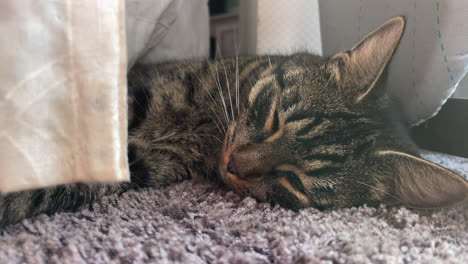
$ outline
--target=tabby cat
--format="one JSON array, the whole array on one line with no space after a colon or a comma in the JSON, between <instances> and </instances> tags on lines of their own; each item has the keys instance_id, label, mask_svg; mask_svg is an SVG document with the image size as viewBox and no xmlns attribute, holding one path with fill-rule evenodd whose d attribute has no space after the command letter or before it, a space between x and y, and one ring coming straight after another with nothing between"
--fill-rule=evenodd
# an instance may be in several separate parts
<instances>
[{"instance_id":1,"label":"tabby cat","mask_svg":"<svg viewBox=\"0 0 468 264\"><path fill-rule=\"evenodd\" d=\"M76 209L107 194L121 192L133 188L162 186L189 178L218 180L242 195L250 195L261 201L267 201L295 210L306 207L323 209L380 204L402 204L414 208L438 208L466 202L468 197L468 184L464 179L452 172L419 157L417 148L408 137L406 125L398 104L389 99L380 80L404 31L404 18L398 17L386 22L349 51L327 58L304 54L285 56L265 56L223 59L211 62L182 62L152 66L137 66L129 74L129 140L128 149L132 183L106 185L74 184L8 194L0 198L0 225L6 225L37 214Z\"/></svg>"}]
</instances>

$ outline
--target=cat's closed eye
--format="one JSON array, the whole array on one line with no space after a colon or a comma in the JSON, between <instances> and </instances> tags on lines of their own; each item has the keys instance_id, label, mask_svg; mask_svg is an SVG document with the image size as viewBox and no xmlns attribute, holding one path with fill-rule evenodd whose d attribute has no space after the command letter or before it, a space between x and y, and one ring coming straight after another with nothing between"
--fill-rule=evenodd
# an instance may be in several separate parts
<instances>
[{"instance_id":1,"label":"cat's closed eye","mask_svg":"<svg viewBox=\"0 0 468 264\"><path fill-rule=\"evenodd\" d=\"M252 140L255 142L260 142L269 141L273 135L279 131L280 127L280 121L278 115L278 111L274 109L272 109L264 123L264 125L262 129L257 131L253 136Z\"/></svg>"}]
</instances>

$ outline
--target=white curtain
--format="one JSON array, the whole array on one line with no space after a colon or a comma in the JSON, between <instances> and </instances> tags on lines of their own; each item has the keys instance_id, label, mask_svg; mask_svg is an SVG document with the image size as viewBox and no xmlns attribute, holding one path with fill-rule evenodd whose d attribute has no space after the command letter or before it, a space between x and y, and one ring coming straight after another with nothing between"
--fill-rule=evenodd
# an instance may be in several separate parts
<instances>
[{"instance_id":1,"label":"white curtain","mask_svg":"<svg viewBox=\"0 0 468 264\"><path fill-rule=\"evenodd\" d=\"M126 50L123 0L65 0L53 1L1 0L0 8L0 191L5 192L79 181L100 182L123 181L128 179L126 148Z\"/></svg>"}]
</instances>

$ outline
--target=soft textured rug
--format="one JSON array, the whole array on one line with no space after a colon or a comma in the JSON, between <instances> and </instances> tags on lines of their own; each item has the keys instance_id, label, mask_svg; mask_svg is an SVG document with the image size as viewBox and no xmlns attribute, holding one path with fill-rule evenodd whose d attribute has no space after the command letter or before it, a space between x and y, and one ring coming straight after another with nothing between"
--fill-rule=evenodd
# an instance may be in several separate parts
<instances>
[{"instance_id":1,"label":"soft textured rug","mask_svg":"<svg viewBox=\"0 0 468 264\"><path fill-rule=\"evenodd\" d=\"M211 185L187 181L161 190L146 190L108 197L76 213L61 213L49 217L44 215L0 230L0 263L227 263L468 263L468 206L433 212L415 212L402 208L372 208L364 207L322 212L314 209L307 209L297 213L255 201L250 198L242 198L231 192L218 189ZM426 157L467 176L468 172L468 160L426 153Z\"/></svg>"}]
</instances>

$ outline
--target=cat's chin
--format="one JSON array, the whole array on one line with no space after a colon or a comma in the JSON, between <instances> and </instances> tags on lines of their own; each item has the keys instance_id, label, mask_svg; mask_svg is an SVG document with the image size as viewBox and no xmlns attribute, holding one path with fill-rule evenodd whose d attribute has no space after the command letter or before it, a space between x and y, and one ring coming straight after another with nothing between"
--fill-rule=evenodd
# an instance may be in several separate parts
<instances>
[{"instance_id":1,"label":"cat's chin","mask_svg":"<svg viewBox=\"0 0 468 264\"><path fill-rule=\"evenodd\" d=\"M228 171L228 163L230 159L232 151L223 151L219 166L219 173L222 181L231 189L235 192L241 195L245 196L249 195L250 191L249 193L248 186L251 184L248 180L240 178L240 177Z\"/></svg>"},{"instance_id":2,"label":"cat's chin","mask_svg":"<svg viewBox=\"0 0 468 264\"><path fill-rule=\"evenodd\" d=\"M246 182L235 175L225 170L224 174L222 175L222 179L227 186L228 186L234 191L239 194L243 195L247 195L246 188Z\"/></svg>"},{"instance_id":3,"label":"cat's chin","mask_svg":"<svg viewBox=\"0 0 468 264\"><path fill-rule=\"evenodd\" d=\"M222 150L218 168L220 177L223 182L231 189L235 192L239 194L244 196L251 195L251 193L248 188L252 184L248 180L240 178L240 177L228 171L228 164L230 160L233 149L226 145L225 145Z\"/></svg>"},{"instance_id":4,"label":"cat's chin","mask_svg":"<svg viewBox=\"0 0 468 264\"><path fill-rule=\"evenodd\" d=\"M250 196L260 201L266 201L267 193L269 188L265 182L261 180L262 178L260 177L252 179L244 179L232 173L230 173L227 167L227 164L222 161L224 159L221 159L219 170L219 174L221 179L227 186L229 188L233 191L242 196Z\"/></svg>"}]
</instances>

